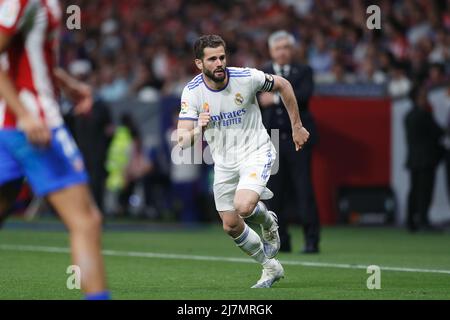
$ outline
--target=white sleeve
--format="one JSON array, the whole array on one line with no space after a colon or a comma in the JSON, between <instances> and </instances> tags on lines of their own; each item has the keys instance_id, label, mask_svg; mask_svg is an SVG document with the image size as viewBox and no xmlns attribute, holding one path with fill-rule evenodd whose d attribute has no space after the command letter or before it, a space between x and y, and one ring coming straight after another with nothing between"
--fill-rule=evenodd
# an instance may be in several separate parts
<instances>
[{"instance_id":1,"label":"white sleeve","mask_svg":"<svg viewBox=\"0 0 450 320\"><path fill-rule=\"evenodd\" d=\"M16 33L19 26L23 21L23 17L25 10L25 8L28 4L29 0L4 0L0 2L0 31L9 35L12 35Z\"/></svg>"},{"instance_id":2,"label":"white sleeve","mask_svg":"<svg viewBox=\"0 0 450 320\"><path fill-rule=\"evenodd\" d=\"M255 93L258 92L268 92L272 91L274 84L274 78L272 75L268 74L256 69L250 69L251 73L253 89Z\"/></svg>"},{"instance_id":3,"label":"white sleeve","mask_svg":"<svg viewBox=\"0 0 450 320\"><path fill-rule=\"evenodd\" d=\"M199 110L195 97L190 89L186 87L183 91L181 99L181 108L179 116L179 120L198 120L199 114Z\"/></svg>"}]
</instances>

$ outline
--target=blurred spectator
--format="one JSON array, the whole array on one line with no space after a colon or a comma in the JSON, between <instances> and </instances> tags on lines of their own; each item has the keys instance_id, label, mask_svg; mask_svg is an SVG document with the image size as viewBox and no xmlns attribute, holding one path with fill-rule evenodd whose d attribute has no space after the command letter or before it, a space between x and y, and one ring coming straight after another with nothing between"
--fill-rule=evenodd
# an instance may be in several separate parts
<instances>
[{"instance_id":1,"label":"blurred spectator","mask_svg":"<svg viewBox=\"0 0 450 320\"><path fill-rule=\"evenodd\" d=\"M431 227L428 214L432 199L435 180L435 175L436 169L443 155L444 150L441 141L444 131L437 125L431 113L431 109L428 103L426 88L421 87L414 90L412 96L414 103L413 109L408 114L405 120L405 124L408 148L407 167L410 172L410 188L408 202L408 209L407 226L410 231L416 231L420 228L430 229Z\"/></svg>"},{"instance_id":2,"label":"blurred spectator","mask_svg":"<svg viewBox=\"0 0 450 320\"><path fill-rule=\"evenodd\" d=\"M87 115L71 117L68 124L84 158L86 167L90 178L90 185L95 201L103 213L103 198L105 189L107 173L105 165L106 161L107 153L114 129L110 108L98 95L94 97L94 101L91 112ZM81 81L91 84L89 81L92 72L90 64L84 60L73 62L69 67L69 71L73 76Z\"/></svg>"},{"instance_id":3,"label":"blurred spectator","mask_svg":"<svg viewBox=\"0 0 450 320\"><path fill-rule=\"evenodd\" d=\"M167 184L159 167L158 152L157 148L146 148L138 128L131 114L126 113L121 116L120 124L117 128L112 141L108 154L107 162L108 176L107 182L108 192L107 198L108 208L108 213L113 215L120 216L130 215L133 213L142 217L151 218L161 218L163 212L166 207L164 195L160 188L164 188Z\"/></svg>"},{"instance_id":4,"label":"blurred spectator","mask_svg":"<svg viewBox=\"0 0 450 320\"><path fill-rule=\"evenodd\" d=\"M356 77L352 74L347 72L343 64L338 62L335 62L332 67L331 72L324 74L320 76L316 76L315 79L316 83L321 84L351 84L356 82Z\"/></svg>"},{"instance_id":5,"label":"blurred spectator","mask_svg":"<svg viewBox=\"0 0 450 320\"><path fill-rule=\"evenodd\" d=\"M445 131L446 135L444 139L444 145L446 149L444 158L446 170L446 178L448 198L450 202L450 83L447 86L435 91L429 96L429 100L432 105L433 109L434 118L441 128Z\"/></svg>"},{"instance_id":6,"label":"blurred spectator","mask_svg":"<svg viewBox=\"0 0 450 320\"><path fill-rule=\"evenodd\" d=\"M115 213L117 204L118 206L117 199L118 195L126 188L127 181L126 180L126 169L128 165L133 141L133 135L132 131L134 127L130 116L128 113L121 116L121 123L116 129L111 142L107 155L106 166L108 174L106 184L108 192L108 208L105 210L109 213ZM123 211L123 209L118 211Z\"/></svg>"},{"instance_id":7,"label":"blurred spectator","mask_svg":"<svg viewBox=\"0 0 450 320\"><path fill-rule=\"evenodd\" d=\"M327 45L326 39L322 33L317 33L314 38L314 45L310 48L309 57L309 63L312 68L314 72L318 76L320 76L329 72L330 72L333 62L331 52Z\"/></svg>"},{"instance_id":8,"label":"blurred spectator","mask_svg":"<svg viewBox=\"0 0 450 320\"><path fill-rule=\"evenodd\" d=\"M124 98L127 94L129 89L127 81L123 76L118 74L112 67L105 67L101 73L101 85L99 89L99 94L102 99L107 102L115 102L120 100Z\"/></svg>"},{"instance_id":9,"label":"blurred spectator","mask_svg":"<svg viewBox=\"0 0 450 320\"><path fill-rule=\"evenodd\" d=\"M135 67L134 76L130 85L130 93L136 95L140 95L138 94L147 88L152 88L160 91L163 85L162 81L156 78L151 69L148 65L140 61Z\"/></svg>"},{"instance_id":10,"label":"blurred spectator","mask_svg":"<svg viewBox=\"0 0 450 320\"><path fill-rule=\"evenodd\" d=\"M449 78L445 73L445 69L444 65L436 63L436 64L431 65L428 71L428 77L425 83L426 87L430 90L436 88L438 88L444 86L448 84L450 79Z\"/></svg>"},{"instance_id":11,"label":"blurred spectator","mask_svg":"<svg viewBox=\"0 0 450 320\"><path fill-rule=\"evenodd\" d=\"M119 196L119 215L123 214L128 215L129 213L129 206L140 207L142 208L140 215L146 215L145 206L149 204L147 200L148 192L145 190L149 185L145 183L145 178L154 171L154 165L144 147L141 137L136 135L136 131L132 131L133 139L129 161L125 169L125 186ZM135 194L137 186L143 187L144 191L142 195Z\"/></svg>"},{"instance_id":12,"label":"blurred spectator","mask_svg":"<svg viewBox=\"0 0 450 320\"><path fill-rule=\"evenodd\" d=\"M177 214L180 221L184 223L192 223L199 222L200 218L200 213L197 205L198 193L197 191L199 186L201 171L201 165L194 162L196 158L194 154L196 151L196 146L182 150L177 144L177 140L174 134L178 122L179 110L175 110L173 116L173 125L168 130L166 134L167 141L172 150L172 157L178 157L175 159L171 159L170 174L172 193L172 208ZM200 157L202 153L202 150L200 150Z\"/></svg>"},{"instance_id":13,"label":"blurred spectator","mask_svg":"<svg viewBox=\"0 0 450 320\"><path fill-rule=\"evenodd\" d=\"M390 96L394 99L407 98L411 91L412 87L412 83L406 74L405 67L402 63L398 63L391 68L390 80L388 86L388 91Z\"/></svg>"},{"instance_id":14,"label":"blurred spectator","mask_svg":"<svg viewBox=\"0 0 450 320\"><path fill-rule=\"evenodd\" d=\"M425 80L428 75L428 69L429 65L426 58L426 54L422 48L417 46L410 48L408 55L409 62L408 65L409 73L409 77L413 83L421 83Z\"/></svg>"},{"instance_id":15,"label":"blurred spectator","mask_svg":"<svg viewBox=\"0 0 450 320\"><path fill-rule=\"evenodd\" d=\"M446 170L447 190L449 202L450 202L450 85L449 85L447 90L446 101L446 106L448 110L447 117L446 125L445 129L446 133L446 140L445 138L446 144L445 143L446 148L445 158Z\"/></svg>"},{"instance_id":16,"label":"blurred spectator","mask_svg":"<svg viewBox=\"0 0 450 320\"><path fill-rule=\"evenodd\" d=\"M360 71L357 78L358 82L365 83L371 83L380 85L385 83L387 81L387 77L385 73L377 68L375 65L374 61L371 59L365 59L362 64Z\"/></svg>"},{"instance_id":17,"label":"blurred spectator","mask_svg":"<svg viewBox=\"0 0 450 320\"><path fill-rule=\"evenodd\" d=\"M261 93L258 98L263 114L263 121L267 130L279 130L279 144L277 148L277 157L280 165L277 174L272 176L267 186L278 196L268 201L269 208L276 212L279 218L280 251L289 253L292 249L292 242L288 229L290 213L285 199L289 199L295 204L294 216L301 219L303 228L304 246L303 253L319 253L320 223L318 214L315 194L312 183L312 173L311 166L313 149L319 139L315 121L310 110L310 99L314 92L313 71L310 66L297 63L294 58L295 39L292 34L282 30L275 32L269 37L268 44L272 61L265 66L262 70L267 73L281 76L288 80L292 85L297 102L302 123L312 136L299 154L292 147L292 131L290 118L283 102L278 94L270 93Z\"/></svg>"},{"instance_id":18,"label":"blurred spectator","mask_svg":"<svg viewBox=\"0 0 450 320\"><path fill-rule=\"evenodd\" d=\"M429 63L438 63L443 64L446 62L450 61L450 35L443 29L438 29L435 34L435 46L428 56Z\"/></svg>"}]
</instances>

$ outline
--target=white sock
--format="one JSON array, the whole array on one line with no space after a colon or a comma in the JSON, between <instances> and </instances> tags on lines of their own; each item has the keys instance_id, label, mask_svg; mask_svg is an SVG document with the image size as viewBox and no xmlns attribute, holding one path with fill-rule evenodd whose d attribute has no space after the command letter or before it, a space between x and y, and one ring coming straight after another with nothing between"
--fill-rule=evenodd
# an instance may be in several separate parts
<instances>
[{"instance_id":1,"label":"white sock","mask_svg":"<svg viewBox=\"0 0 450 320\"><path fill-rule=\"evenodd\" d=\"M268 260L263 250L263 244L258 234L245 223L245 228L243 233L239 237L234 240L237 246L248 255L252 257L253 259L261 264L265 264Z\"/></svg>"},{"instance_id":2,"label":"white sock","mask_svg":"<svg viewBox=\"0 0 450 320\"><path fill-rule=\"evenodd\" d=\"M268 230L273 224L273 218L269 211L263 202L259 201L261 202L258 202L253 212L249 217L245 218L246 221L257 224L262 225L264 229Z\"/></svg>"}]
</instances>

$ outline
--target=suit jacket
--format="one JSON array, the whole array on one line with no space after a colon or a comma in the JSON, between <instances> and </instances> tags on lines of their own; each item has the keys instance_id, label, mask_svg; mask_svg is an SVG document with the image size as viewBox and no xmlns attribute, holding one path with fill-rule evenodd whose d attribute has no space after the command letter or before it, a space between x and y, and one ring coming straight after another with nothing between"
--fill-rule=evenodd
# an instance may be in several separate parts
<instances>
[{"instance_id":1,"label":"suit jacket","mask_svg":"<svg viewBox=\"0 0 450 320\"><path fill-rule=\"evenodd\" d=\"M423 169L436 167L440 161L444 153L444 149L440 142L440 138L444 135L444 132L435 121L431 113L425 110L415 106L407 115L405 119L405 123L407 142L408 147L407 166L410 169Z\"/></svg>"},{"instance_id":2,"label":"suit jacket","mask_svg":"<svg viewBox=\"0 0 450 320\"><path fill-rule=\"evenodd\" d=\"M309 102L314 90L313 72L312 68L306 65L295 63L291 63L290 72L285 78L290 82L293 87L298 104L300 114L304 127L309 130L311 135L309 144L313 144L317 139L317 131L312 116L309 111ZM280 98L278 103L266 108L262 108L263 120L265 126L269 131L272 129L279 129L281 133L287 133L290 137L292 134L290 118L286 109ZM270 74L276 74L272 62L271 62L264 66L263 71Z\"/></svg>"}]
</instances>

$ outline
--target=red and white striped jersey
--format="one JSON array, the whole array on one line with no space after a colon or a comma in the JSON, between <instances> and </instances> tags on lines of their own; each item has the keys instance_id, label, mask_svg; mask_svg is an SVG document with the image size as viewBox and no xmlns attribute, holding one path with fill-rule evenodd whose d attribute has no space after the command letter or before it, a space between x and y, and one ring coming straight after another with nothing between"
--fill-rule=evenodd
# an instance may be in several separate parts
<instances>
[{"instance_id":1,"label":"red and white striped jersey","mask_svg":"<svg viewBox=\"0 0 450 320\"><path fill-rule=\"evenodd\" d=\"M51 128L57 127L63 124L58 101L58 94L53 73L54 67L56 66L62 13L58 0L0 0L0 32L12 36L12 41L7 50L0 58L1 67L8 72L18 92L20 99L26 108L37 117L41 117L47 124ZM7 107L4 102L0 101L0 129L17 127L16 119L14 115Z\"/></svg>"}]
</instances>

